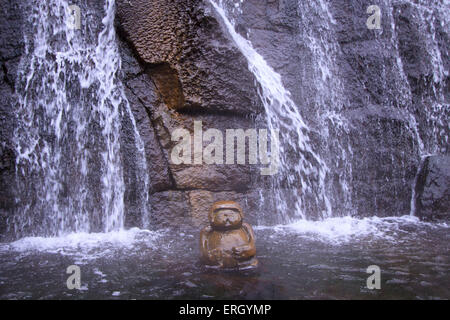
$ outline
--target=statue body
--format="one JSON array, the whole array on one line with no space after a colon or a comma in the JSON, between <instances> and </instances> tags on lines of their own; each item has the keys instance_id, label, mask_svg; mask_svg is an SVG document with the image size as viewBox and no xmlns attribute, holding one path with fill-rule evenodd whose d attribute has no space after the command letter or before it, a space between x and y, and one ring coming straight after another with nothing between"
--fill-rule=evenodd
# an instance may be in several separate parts
<instances>
[{"instance_id":1,"label":"statue body","mask_svg":"<svg viewBox=\"0 0 450 320\"><path fill-rule=\"evenodd\" d=\"M215 203L211 209L209 215L210 226L203 229L200 234L200 246L204 262L208 265L223 268L235 268L244 269L257 267L258 261L255 256L256 252L254 231L250 225L242 222L243 218L243 213L241 208L236 202L228 201L221 201Z\"/></svg>"}]
</instances>

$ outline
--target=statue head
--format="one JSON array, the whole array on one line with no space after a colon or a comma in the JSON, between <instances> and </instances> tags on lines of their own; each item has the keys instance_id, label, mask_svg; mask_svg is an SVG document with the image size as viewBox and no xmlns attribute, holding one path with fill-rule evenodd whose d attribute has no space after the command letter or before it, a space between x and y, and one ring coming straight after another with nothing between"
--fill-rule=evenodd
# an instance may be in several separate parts
<instances>
[{"instance_id":1,"label":"statue head","mask_svg":"<svg viewBox=\"0 0 450 320\"><path fill-rule=\"evenodd\" d=\"M240 228L242 224L243 217L243 213L242 209L239 204L233 201L219 201L214 203L209 213L209 219L210 223L213 228L223 230Z\"/></svg>"}]
</instances>

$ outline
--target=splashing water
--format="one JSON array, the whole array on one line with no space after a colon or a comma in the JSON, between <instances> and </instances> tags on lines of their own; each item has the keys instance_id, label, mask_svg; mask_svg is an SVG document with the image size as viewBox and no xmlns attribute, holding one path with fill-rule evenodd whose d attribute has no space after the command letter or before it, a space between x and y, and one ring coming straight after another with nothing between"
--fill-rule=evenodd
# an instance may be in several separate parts
<instances>
[{"instance_id":1,"label":"splashing water","mask_svg":"<svg viewBox=\"0 0 450 320\"><path fill-rule=\"evenodd\" d=\"M122 229L124 222L124 192L126 187L124 183L120 145L121 119L125 115L131 118L134 129L134 138L138 156L136 162L140 175L137 180L143 193L138 195L142 215L147 211L147 189L148 180L143 144L138 133L130 108L117 75L121 63L116 42L114 25L115 5L114 0L106 0L104 7L105 16L99 20L93 11L86 7L81 8L83 21L81 30L72 29L67 23L70 19L67 1L62 0L28 1L30 32L25 35L25 53L22 59L18 79L17 127L15 133L16 150L17 210L9 224L9 231L17 237L28 235L53 236L76 232L105 232Z\"/></svg>"},{"instance_id":2,"label":"splashing water","mask_svg":"<svg viewBox=\"0 0 450 320\"><path fill-rule=\"evenodd\" d=\"M450 226L446 223L432 223L422 222L416 217L407 215L398 217L384 217L386 218L372 217L359 219L348 216L346 217L340 217L328 218L321 221L317 221L299 220L293 223L285 225L269 226L259 226L254 228L257 230L271 230L277 233L288 234L297 234L309 239L326 243L332 245L342 245L346 243L352 243L369 239L369 241L380 240L387 243L397 243L400 234L408 235L409 228L413 229L417 228L426 227L433 229L448 229Z\"/></svg>"},{"instance_id":3,"label":"splashing water","mask_svg":"<svg viewBox=\"0 0 450 320\"><path fill-rule=\"evenodd\" d=\"M0 244L2 299L43 298L172 298L249 298L246 293L270 293L269 298L359 298L405 298L448 299L448 269L448 224L426 223L412 216L377 218L330 217L335 199L327 184L327 174L340 165L330 163L327 152L336 148L346 149L338 156L342 162L352 155L343 141L335 141L324 151L313 150L311 134L318 134L303 119L282 83L281 78L253 48L250 42L236 33L221 4L211 0L237 45L247 59L251 70L260 84L260 96L266 110L269 129L288 134L291 129L297 139L284 138L289 142L282 151L284 156L276 195L280 212L287 215L294 197L296 217L308 217L306 210L320 208L323 221L298 220L284 225L255 227L258 240L258 258L266 270L257 278L226 273L212 276L198 267L198 229L151 231L135 229L123 230L124 194L123 164L120 158L120 117L128 116L134 125L136 149L141 157L136 160L139 174L136 178L144 192L139 196L145 209L148 179L142 141L136 130L134 120L116 74L120 67L113 26L113 1L106 1L106 16L98 34L94 23L83 23L83 36L65 27L67 1L50 0L46 3L32 0L30 22L34 25L21 66L18 89L18 126L15 133L17 146L18 210L10 226L17 235L58 235L52 238L26 237L14 242ZM347 125L340 115L341 102L340 83L335 73L333 60L338 50L330 26L325 25L321 39L308 27L302 35L314 61L319 61L312 77L318 91L311 105L328 105L326 112L315 115L322 139L334 139L336 133L326 131L335 126L344 135ZM402 114L410 119L410 127L421 154L442 150L445 130L437 127L435 147L423 136L413 113L405 108ZM69 292L60 277L71 263L83 266L83 287L78 292ZM376 263L383 271L383 290L365 290L367 266ZM400 54L396 51L398 71L403 73L398 93L410 105L411 95ZM327 1L301 2L325 20L328 14ZM279 223L289 222L291 216L285 216ZM438 82L442 70L436 67ZM292 159L291 152L302 158ZM30 272L30 265L40 266ZM340 183L347 183L345 174ZM432 47L429 52L437 55Z\"/></svg>"},{"instance_id":4,"label":"splashing water","mask_svg":"<svg viewBox=\"0 0 450 320\"><path fill-rule=\"evenodd\" d=\"M140 246L144 245L150 247L155 247L155 243L164 233L164 231L154 232L136 228L132 228L128 230L120 230L103 233L88 233L82 232L69 234L59 237L25 237L13 242L0 245L0 251L12 251L27 254L34 252L41 252L52 253L64 256L69 256L76 259L75 264L85 264L103 257L109 257L114 252L118 250L126 250L129 252L139 252Z\"/></svg>"},{"instance_id":5,"label":"splashing water","mask_svg":"<svg viewBox=\"0 0 450 320\"><path fill-rule=\"evenodd\" d=\"M265 271L256 275L228 272L211 274L198 266L198 230L172 230L153 232L135 229L96 234L86 234L80 233L57 238L28 237L8 244L0 244L0 280L2 287L0 295L1 299L93 299L117 297L124 299L161 299L240 298L259 297L287 299L314 298L346 298L371 299L375 298L406 299L448 299L450 292L444 284L448 282L449 256L447 248L449 225L420 222L416 217L404 217L355 219L350 217L325 219L321 221L301 220L290 225L256 227L255 232L258 239L258 258ZM61 281L68 266L74 264L81 267L81 289L74 291L68 290L65 281ZM383 290L365 290L368 266L374 264L382 268ZM30 265L39 267L30 270Z\"/></svg>"}]
</instances>

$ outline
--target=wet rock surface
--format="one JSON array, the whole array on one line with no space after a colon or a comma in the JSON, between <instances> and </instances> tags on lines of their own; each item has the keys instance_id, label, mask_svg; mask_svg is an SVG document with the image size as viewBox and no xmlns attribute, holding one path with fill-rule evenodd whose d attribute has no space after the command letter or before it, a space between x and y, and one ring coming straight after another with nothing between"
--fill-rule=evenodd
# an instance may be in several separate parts
<instances>
[{"instance_id":1,"label":"wet rock surface","mask_svg":"<svg viewBox=\"0 0 450 320\"><path fill-rule=\"evenodd\" d=\"M14 206L14 193L13 188L15 155L14 146L12 142L15 121L14 110L15 101L13 96L15 89L16 74L20 59L24 46L22 30L23 23L22 10L21 5L15 1L3 1L0 5L0 94L2 98L0 102L0 241L6 227L6 219L11 212Z\"/></svg>"},{"instance_id":2,"label":"wet rock surface","mask_svg":"<svg viewBox=\"0 0 450 320\"><path fill-rule=\"evenodd\" d=\"M248 71L245 60L238 51L221 31L218 22L204 11L211 10L200 0L155 1L117 1L117 19L121 29L137 53L146 68L146 72L152 77L162 99L169 109L178 110L187 108L196 110L211 111L227 111L248 114L255 113L260 105L252 74Z\"/></svg>"},{"instance_id":3,"label":"wet rock surface","mask_svg":"<svg viewBox=\"0 0 450 320\"><path fill-rule=\"evenodd\" d=\"M415 188L416 194L416 209L415 214L422 219L427 220L443 219L450 220L450 156L441 155L437 156L430 156L426 157L420 171L419 171Z\"/></svg>"}]
</instances>

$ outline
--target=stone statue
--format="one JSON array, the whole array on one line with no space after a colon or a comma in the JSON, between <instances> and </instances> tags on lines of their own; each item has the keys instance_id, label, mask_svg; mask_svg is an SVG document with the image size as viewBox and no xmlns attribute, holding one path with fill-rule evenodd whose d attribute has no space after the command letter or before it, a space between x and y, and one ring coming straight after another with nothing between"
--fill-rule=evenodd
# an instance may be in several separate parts
<instances>
[{"instance_id":1,"label":"stone statue","mask_svg":"<svg viewBox=\"0 0 450 320\"><path fill-rule=\"evenodd\" d=\"M241 269L256 268L258 264L256 257L255 238L252 227L248 224L242 222L243 218L243 212L238 203L231 201L221 201L214 203L209 213L210 226L204 228L200 234L200 246L203 260L207 265L222 268L236 268Z\"/></svg>"}]
</instances>

